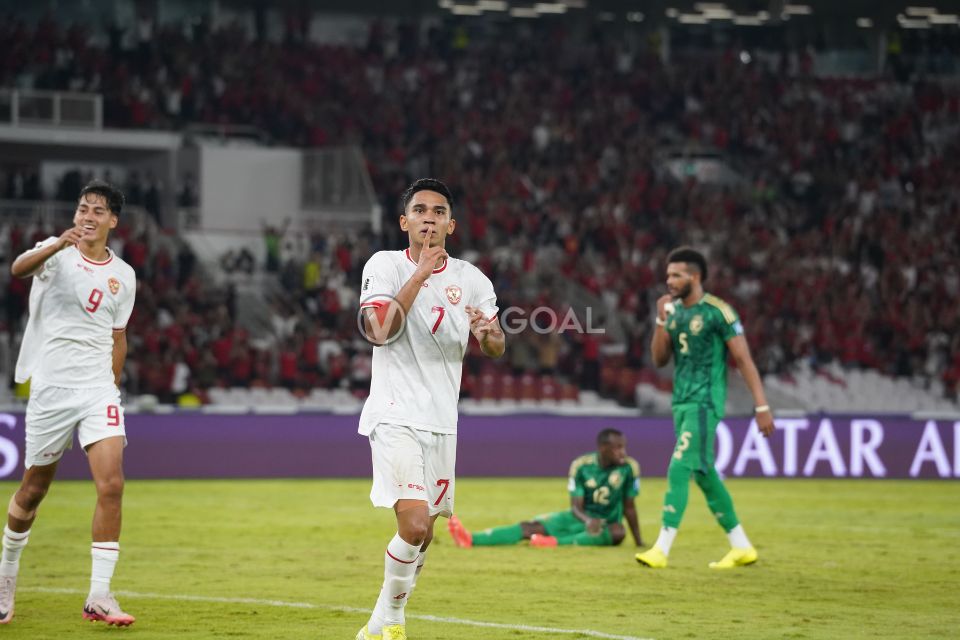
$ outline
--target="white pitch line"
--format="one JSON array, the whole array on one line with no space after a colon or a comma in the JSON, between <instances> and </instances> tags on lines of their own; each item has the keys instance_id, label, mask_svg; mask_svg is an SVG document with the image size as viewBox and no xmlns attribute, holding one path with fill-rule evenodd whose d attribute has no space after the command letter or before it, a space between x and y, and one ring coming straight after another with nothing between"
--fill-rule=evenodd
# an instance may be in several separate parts
<instances>
[{"instance_id":1,"label":"white pitch line","mask_svg":"<svg viewBox=\"0 0 960 640\"><path fill-rule=\"evenodd\" d=\"M249 604L276 607L306 609L317 609L350 613L371 613L371 609L344 606L237 597L228 597L164 594L123 591L114 591L115 595L124 597L229 604ZM607 640L652 640L654 639L612 634L586 629L569 629L480 621L466 619L428 615L408 614L406 618L435 622L468 626L554 634L579 635ZM88 591L70 588L40 587L21 587L17 591L24 592L83 595Z\"/></svg>"}]
</instances>

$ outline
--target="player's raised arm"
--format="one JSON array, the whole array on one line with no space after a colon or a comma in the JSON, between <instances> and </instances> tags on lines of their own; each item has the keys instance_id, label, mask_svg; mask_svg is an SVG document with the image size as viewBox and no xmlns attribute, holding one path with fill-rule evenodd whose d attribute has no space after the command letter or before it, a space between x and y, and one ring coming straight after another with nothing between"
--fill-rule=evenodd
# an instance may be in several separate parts
<instances>
[{"instance_id":1,"label":"player's raised arm","mask_svg":"<svg viewBox=\"0 0 960 640\"><path fill-rule=\"evenodd\" d=\"M424 283L429 279L437 263L447 259L448 255L443 246L429 247L434 229L428 228L420 252L415 272L401 287L392 300L365 305L364 314L364 329L367 336L374 344L383 345L403 327L403 320L411 308Z\"/></svg>"},{"instance_id":2,"label":"player's raised arm","mask_svg":"<svg viewBox=\"0 0 960 640\"><path fill-rule=\"evenodd\" d=\"M657 303L657 311L655 323L655 330L651 342L651 351L653 363L658 367L664 367L669 363L672 352L672 346L669 334L666 329L667 315L667 309L666 305L671 302L671 296L669 294L659 297Z\"/></svg>"},{"instance_id":3,"label":"player's raised arm","mask_svg":"<svg viewBox=\"0 0 960 640\"><path fill-rule=\"evenodd\" d=\"M11 266L11 274L17 278L25 278L35 275L42 267L47 260L60 251L79 242L84 234L84 230L78 226L74 226L64 232L56 241L46 245L26 251L16 258Z\"/></svg>"},{"instance_id":4,"label":"player's raised arm","mask_svg":"<svg viewBox=\"0 0 960 640\"><path fill-rule=\"evenodd\" d=\"M755 405L755 412L757 424L761 432L768 437L774 432L774 426L773 415L766 398L761 378L750 353L748 343L743 335L737 335L726 341L726 345L733 357L753 397Z\"/></svg>"}]
</instances>

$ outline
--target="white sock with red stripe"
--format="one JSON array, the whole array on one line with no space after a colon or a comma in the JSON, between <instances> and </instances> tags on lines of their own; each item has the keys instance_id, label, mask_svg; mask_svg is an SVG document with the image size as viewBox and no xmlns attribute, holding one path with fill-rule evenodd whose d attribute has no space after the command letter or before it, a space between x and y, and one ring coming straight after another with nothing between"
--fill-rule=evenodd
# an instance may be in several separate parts
<instances>
[{"instance_id":1,"label":"white sock with red stripe","mask_svg":"<svg viewBox=\"0 0 960 640\"><path fill-rule=\"evenodd\" d=\"M9 577L17 576L19 567L19 560L23 549L27 544L30 531L20 533L12 531L7 525L4 529L2 545L2 558L0 558L0 576Z\"/></svg>"},{"instance_id":2,"label":"white sock with red stripe","mask_svg":"<svg viewBox=\"0 0 960 640\"><path fill-rule=\"evenodd\" d=\"M93 542L91 548L92 563L91 582L89 597L103 596L109 593L111 580L119 557L119 542Z\"/></svg>"},{"instance_id":3,"label":"white sock with red stripe","mask_svg":"<svg viewBox=\"0 0 960 640\"><path fill-rule=\"evenodd\" d=\"M383 585L375 608L367 626L368 632L373 635L381 634L383 626L405 624L404 609L414 582L420 553L420 545L409 545L397 533L388 545L384 557L385 568Z\"/></svg>"},{"instance_id":4,"label":"white sock with red stripe","mask_svg":"<svg viewBox=\"0 0 960 640\"><path fill-rule=\"evenodd\" d=\"M425 559L428 551L423 550L425 551L421 551L418 559L416 568L413 579L408 596L411 595L416 586L425 563Z\"/></svg>"}]
</instances>

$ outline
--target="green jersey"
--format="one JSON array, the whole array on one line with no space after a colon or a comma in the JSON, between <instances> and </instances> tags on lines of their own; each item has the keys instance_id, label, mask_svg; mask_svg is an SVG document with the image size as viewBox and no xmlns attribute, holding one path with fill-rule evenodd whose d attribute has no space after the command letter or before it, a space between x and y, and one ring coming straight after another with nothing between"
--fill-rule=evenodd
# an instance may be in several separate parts
<instances>
[{"instance_id":1,"label":"green jersey","mask_svg":"<svg viewBox=\"0 0 960 640\"><path fill-rule=\"evenodd\" d=\"M636 497L639 493L639 465L635 459L628 457L624 464L605 468L599 466L598 453L594 452L577 457L570 466L568 489L571 497L584 497L584 511L593 518L601 519L609 523L618 523L622 520L624 499Z\"/></svg>"},{"instance_id":2,"label":"green jersey","mask_svg":"<svg viewBox=\"0 0 960 640\"><path fill-rule=\"evenodd\" d=\"M675 360L673 405L697 404L712 408L718 418L723 417L727 392L727 354L726 341L743 333L743 328L735 311L723 300L706 293L700 301L688 308L679 302L675 302L675 311L668 317L666 329L670 336Z\"/></svg>"}]
</instances>

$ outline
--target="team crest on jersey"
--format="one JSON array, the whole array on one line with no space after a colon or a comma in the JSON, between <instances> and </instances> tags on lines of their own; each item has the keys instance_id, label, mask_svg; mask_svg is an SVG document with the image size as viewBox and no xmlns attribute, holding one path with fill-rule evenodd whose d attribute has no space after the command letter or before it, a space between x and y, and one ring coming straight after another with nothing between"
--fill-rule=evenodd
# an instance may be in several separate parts
<instances>
[{"instance_id":1,"label":"team crest on jersey","mask_svg":"<svg viewBox=\"0 0 960 640\"><path fill-rule=\"evenodd\" d=\"M618 488L622 481L621 475L619 470L615 470L611 472L608 478L608 484L614 489Z\"/></svg>"},{"instance_id":2,"label":"team crest on jersey","mask_svg":"<svg viewBox=\"0 0 960 640\"><path fill-rule=\"evenodd\" d=\"M451 304L457 305L461 301L462 297L462 289L458 286L454 285L450 285L445 289L447 297Z\"/></svg>"},{"instance_id":3,"label":"team crest on jersey","mask_svg":"<svg viewBox=\"0 0 960 640\"><path fill-rule=\"evenodd\" d=\"M693 335L698 335L703 328L704 325L702 316L698 314L690 321L689 328Z\"/></svg>"},{"instance_id":4,"label":"team crest on jersey","mask_svg":"<svg viewBox=\"0 0 960 640\"><path fill-rule=\"evenodd\" d=\"M116 295L120 289L120 282L115 278L111 277L108 281L108 286L112 294Z\"/></svg>"}]
</instances>

